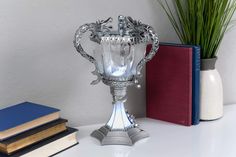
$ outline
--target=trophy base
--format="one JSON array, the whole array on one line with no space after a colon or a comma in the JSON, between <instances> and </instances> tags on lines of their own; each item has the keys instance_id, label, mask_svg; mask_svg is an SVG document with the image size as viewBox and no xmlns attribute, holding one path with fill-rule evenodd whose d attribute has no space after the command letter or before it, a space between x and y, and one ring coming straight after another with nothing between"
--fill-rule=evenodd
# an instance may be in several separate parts
<instances>
[{"instance_id":1,"label":"trophy base","mask_svg":"<svg viewBox=\"0 0 236 157\"><path fill-rule=\"evenodd\" d=\"M145 138L149 137L148 133L142 130L137 127L128 129L127 131L111 131L108 127L104 126L99 129L92 132L91 136L97 139L101 142L101 145L126 145L131 146L136 142L144 138Z\"/></svg>"}]
</instances>

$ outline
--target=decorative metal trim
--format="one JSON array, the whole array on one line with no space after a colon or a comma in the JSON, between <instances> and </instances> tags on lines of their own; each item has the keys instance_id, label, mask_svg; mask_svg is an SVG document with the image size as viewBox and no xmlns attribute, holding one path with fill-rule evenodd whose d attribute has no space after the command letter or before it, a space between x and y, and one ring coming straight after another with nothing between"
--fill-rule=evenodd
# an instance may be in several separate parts
<instances>
[{"instance_id":1,"label":"decorative metal trim","mask_svg":"<svg viewBox=\"0 0 236 157\"><path fill-rule=\"evenodd\" d=\"M85 58L91 62L91 63L96 64L96 60L86 52L84 50L81 44L81 40L82 36L85 32L89 31L91 32L90 36L90 40L99 43L101 42L101 38L104 37L111 35L124 36L128 36L132 37L131 40L131 44L137 44L142 43L151 42L152 46L151 50L138 64L136 68L137 73L137 77L141 77L141 71L146 62L147 62L153 58L153 57L157 52L159 48L159 41L157 33L154 30L151 26L144 24L140 21L133 20L131 17L119 16L118 19L118 31L116 32L112 31L112 26L108 26L109 23L113 21L111 17L105 20L100 20L96 21L98 22L85 24L79 27L76 32L74 38L74 46L79 53ZM91 84L96 84L101 77L102 77L98 70L94 69L98 71L94 74L98 76L98 80L96 80Z\"/></svg>"},{"instance_id":2,"label":"decorative metal trim","mask_svg":"<svg viewBox=\"0 0 236 157\"><path fill-rule=\"evenodd\" d=\"M91 136L95 137L101 141L102 145L111 144L118 144L131 145L140 139L148 137L148 134L144 131L138 128L138 125L135 121L135 117L127 112L124 106L124 102L128 99L126 94L128 86L135 85L139 88L138 79L142 76L141 71L146 62L152 59L155 54L156 54L159 47L159 42L157 34L151 26L142 23L142 22L134 20L130 17L122 16L118 16L118 31L111 31L112 27L108 25L112 21L112 17L105 20L99 20L94 23L89 23L85 24L78 28L75 34L74 39L74 46L79 53L86 59L95 65L95 70L91 73L97 76L97 79L92 82L93 85L98 83L102 80L104 84L110 86L111 94L113 98L113 112L110 119L105 126L93 132ZM109 76L110 73L105 73L104 70L99 71L97 62L94 57L88 54L82 47L81 42L82 36L88 31L90 31L90 40L97 43L102 45L107 43L111 43L120 45L125 44L131 47L141 43L151 43L152 45L151 51L146 54L144 58L141 59L138 64L135 62L136 74L134 71L130 74L120 76L115 75ZM124 50L119 52L121 57L125 56Z\"/></svg>"}]
</instances>

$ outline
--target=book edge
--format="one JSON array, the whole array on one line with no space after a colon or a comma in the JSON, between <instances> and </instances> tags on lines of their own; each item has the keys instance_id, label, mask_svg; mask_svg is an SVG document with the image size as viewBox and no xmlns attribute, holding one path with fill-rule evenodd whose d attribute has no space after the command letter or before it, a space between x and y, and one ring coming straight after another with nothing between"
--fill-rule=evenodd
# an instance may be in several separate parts
<instances>
[{"instance_id":1,"label":"book edge","mask_svg":"<svg viewBox=\"0 0 236 157\"><path fill-rule=\"evenodd\" d=\"M67 127L67 130L63 132L53 136L48 139L46 139L38 143L34 144L30 147L27 147L23 149L18 152L16 152L10 155L8 155L1 153L0 154L1 157L23 157L27 155L29 153L35 150L39 149L44 146L46 146L46 145L58 140L62 139L62 138L70 135L74 133L76 136L77 134L78 129L69 127ZM79 143L76 138L77 143Z\"/></svg>"},{"instance_id":2,"label":"book edge","mask_svg":"<svg viewBox=\"0 0 236 157\"><path fill-rule=\"evenodd\" d=\"M60 114L59 111L54 113L53 113L39 118L34 120L17 126L13 128L11 128L0 133L0 141L6 140L7 139L24 132L28 130L33 129L37 127L41 126L48 123L60 118Z\"/></svg>"}]
</instances>

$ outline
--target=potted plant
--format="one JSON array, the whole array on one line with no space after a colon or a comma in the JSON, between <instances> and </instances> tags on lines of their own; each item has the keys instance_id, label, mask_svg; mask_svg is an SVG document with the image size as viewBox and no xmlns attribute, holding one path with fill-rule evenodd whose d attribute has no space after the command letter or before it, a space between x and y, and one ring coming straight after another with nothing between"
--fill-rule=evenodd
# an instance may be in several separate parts
<instances>
[{"instance_id":1,"label":"potted plant","mask_svg":"<svg viewBox=\"0 0 236 157\"><path fill-rule=\"evenodd\" d=\"M167 15L178 36L180 40L183 44L200 45L201 47L201 79L200 110L200 119L205 120L212 120L217 119L223 116L223 91L221 78L218 72L215 68L215 64L217 60L217 52L226 31L229 25L233 15L236 9L236 0L172 0L173 7L167 0L157 0Z\"/></svg>"}]
</instances>

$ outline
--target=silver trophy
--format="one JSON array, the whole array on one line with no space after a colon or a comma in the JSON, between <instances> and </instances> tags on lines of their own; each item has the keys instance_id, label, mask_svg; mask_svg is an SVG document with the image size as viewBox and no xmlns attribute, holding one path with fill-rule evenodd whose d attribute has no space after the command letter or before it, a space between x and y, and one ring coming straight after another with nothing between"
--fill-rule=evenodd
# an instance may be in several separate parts
<instances>
[{"instance_id":1,"label":"silver trophy","mask_svg":"<svg viewBox=\"0 0 236 157\"><path fill-rule=\"evenodd\" d=\"M139 21L134 20L130 17L120 16L118 18L118 30L114 31L108 24L112 22L112 18L82 25L76 32L74 38L74 45L77 51L85 58L95 65L95 70L91 73L97 76L97 79L90 84L95 85L101 81L105 84L109 86L113 99L113 111L110 118L106 124L99 129L92 132L91 136L92 136L100 140L102 145L132 145L139 140L148 137L147 133L139 128L135 121L135 118L126 111L124 104L127 99L126 95L128 86L136 85L139 89L140 87L138 79L141 77L141 70L147 61L151 60L156 53L159 47L159 42L158 37L153 28L148 25L144 24ZM90 40L97 43L97 47L94 51L93 57L86 53L81 45L81 39L83 34L88 31L90 31ZM148 54L146 54L146 46L148 43L152 44L152 48Z\"/></svg>"}]
</instances>

